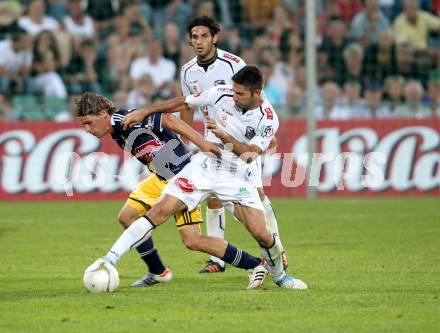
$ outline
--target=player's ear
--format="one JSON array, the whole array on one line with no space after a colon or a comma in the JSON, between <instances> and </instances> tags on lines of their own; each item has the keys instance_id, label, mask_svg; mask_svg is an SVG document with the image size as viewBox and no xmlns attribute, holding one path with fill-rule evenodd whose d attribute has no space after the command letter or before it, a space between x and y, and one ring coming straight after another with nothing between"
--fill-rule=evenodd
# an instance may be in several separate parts
<instances>
[{"instance_id":1,"label":"player's ear","mask_svg":"<svg viewBox=\"0 0 440 333\"><path fill-rule=\"evenodd\" d=\"M218 44L219 40L218 34L215 34L213 37L213 44L216 45Z\"/></svg>"}]
</instances>

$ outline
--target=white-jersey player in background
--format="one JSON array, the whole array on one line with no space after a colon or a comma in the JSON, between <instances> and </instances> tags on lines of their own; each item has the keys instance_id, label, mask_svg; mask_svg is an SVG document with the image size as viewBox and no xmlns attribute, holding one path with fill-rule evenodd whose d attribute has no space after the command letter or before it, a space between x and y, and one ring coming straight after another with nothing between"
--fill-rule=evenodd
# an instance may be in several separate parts
<instances>
[{"instance_id":1,"label":"white-jersey player in background","mask_svg":"<svg viewBox=\"0 0 440 333\"><path fill-rule=\"evenodd\" d=\"M200 93L215 86L232 84L231 77L246 65L244 61L237 56L217 48L218 39L219 25L214 19L206 16L193 18L187 25L187 29L190 39L190 43L197 56L181 67L181 85L183 96ZM225 226L225 211L220 201L216 197L212 197L207 200L207 211L206 215L207 235L224 238ZM272 233L279 235L278 226L272 205L263 190L262 182L261 155L250 166L252 170L254 186L258 189L259 194L264 207L264 211L269 229ZM213 273L225 271L224 262L220 259L212 256L206 265L199 273ZM193 122L194 112L181 113L181 118L191 126ZM287 259L282 244L280 245L283 252L283 265L287 269ZM198 109L205 115L209 106L203 106ZM205 127L205 134L208 133Z\"/></svg>"}]
</instances>

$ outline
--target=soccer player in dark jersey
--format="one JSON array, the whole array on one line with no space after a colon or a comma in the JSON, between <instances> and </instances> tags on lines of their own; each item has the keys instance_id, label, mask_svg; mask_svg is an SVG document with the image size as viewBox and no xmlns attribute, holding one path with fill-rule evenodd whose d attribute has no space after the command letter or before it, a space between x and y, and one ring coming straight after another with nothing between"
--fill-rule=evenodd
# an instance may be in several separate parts
<instances>
[{"instance_id":1,"label":"soccer player in dark jersey","mask_svg":"<svg viewBox=\"0 0 440 333\"><path fill-rule=\"evenodd\" d=\"M149 270L143 278L135 282L132 286L146 286L158 283L166 283L171 281L172 275L171 270L163 265L150 237L144 241L146 235L136 235L136 223L140 223L138 219L146 214L150 208L158 202L161 194L169 179L180 172L190 161L191 154L185 148L176 133L184 137L195 144L202 152L219 154L220 150L216 144L203 139L201 135L180 119L171 115L158 113L152 115L136 126L124 130L122 120L131 111L119 110L106 98L94 93L89 92L82 95L81 99L77 103L76 116L87 132L99 138L110 134L120 147L130 152L151 171L151 175L141 182L135 191L131 193L119 214L119 220L125 229L131 226L132 234L126 242L121 235L119 242L130 243L129 249L136 248L147 265ZM186 209L176 212L175 217L177 227L183 242L189 249L212 254L218 253L218 248L227 247L229 253L237 254L223 259L236 267L250 270L253 274L261 272L263 279L265 270L264 261L251 255L220 238L205 236L200 233L200 224L202 220L200 206L190 212ZM112 262L109 258L114 254L109 252L106 259ZM262 279L254 286L258 287L263 283Z\"/></svg>"}]
</instances>

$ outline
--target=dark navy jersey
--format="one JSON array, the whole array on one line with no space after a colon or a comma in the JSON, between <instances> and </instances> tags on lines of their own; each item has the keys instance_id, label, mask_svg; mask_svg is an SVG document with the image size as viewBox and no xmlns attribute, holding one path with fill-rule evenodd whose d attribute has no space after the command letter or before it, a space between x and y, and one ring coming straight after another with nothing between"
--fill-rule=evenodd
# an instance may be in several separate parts
<instances>
[{"instance_id":1,"label":"dark navy jersey","mask_svg":"<svg viewBox=\"0 0 440 333\"><path fill-rule=\"evenodd\" d=\"M112 115L111 122L113 130L112 137L120 147L129 152L134 156L142 163L148 167L151 172L156 173L161 179L169 179L182 170L184 166L190 162L191 153L187 151L185 147L176 134L170 130L162 127L162 113L156 113L149 116L141 123L124 131L122 121L127 114L133 110L119 110Z\"/></svg>"}]
</instances>

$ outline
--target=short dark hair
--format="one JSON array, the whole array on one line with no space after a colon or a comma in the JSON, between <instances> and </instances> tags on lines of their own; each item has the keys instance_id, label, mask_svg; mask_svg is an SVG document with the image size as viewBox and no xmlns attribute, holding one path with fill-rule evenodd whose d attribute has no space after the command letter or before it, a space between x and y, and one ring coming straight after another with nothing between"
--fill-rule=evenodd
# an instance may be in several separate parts
<instances>
[{"instance_id":1,"label":"short dark hair","mask_svg":"<svg viewBox=\"0 0 440 333\"><path fill-rule=\"evenodd\" d=\"M86 92L81 96L79 100L76 101L76 108L74 114L76 117L80 117L90 115L99 115L101 110L106 109L109 114L112 114L118 110L111 101L107 98L101 95L97 94L93 92Z\"/></svg>"},{"instance_id":2,"label":"short dark hair","mask_svg":"<svg viewBox=\"0 0 440 333\"><path fill-rule=\"evenodd\" d=\"M187 25L186 30L190 36L191 38L191 31L194 27L199 26L203 26L208 28L209 29L212 36L216 35L217 33L221 31L221 30L220 26L218 22L212 18L207 16L200 16L192 19Z\"/></svg>"},{"instance_id":3,"label":"short dark hair","mask_svg":"<svg viewBox=\"0 0 440 333\"><path fill-rule=\"evenodd\" d=\"M253 92L258 89L262 90L263 84L263 76L260 70L255 66L247 65L232 76L232 81L238 84L245 86Z\"/></svg>"}]
</instances>

